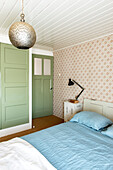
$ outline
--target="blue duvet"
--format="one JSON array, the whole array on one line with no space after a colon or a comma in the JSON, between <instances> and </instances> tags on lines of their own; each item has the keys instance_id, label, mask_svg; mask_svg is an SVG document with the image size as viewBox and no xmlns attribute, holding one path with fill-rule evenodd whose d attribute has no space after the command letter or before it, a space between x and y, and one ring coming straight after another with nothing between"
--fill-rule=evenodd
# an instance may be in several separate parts
<instances>
[{"instance_id":1,"label":"blue duvet","mask_svg":"<svg viewBox=\"0 0 113 170\"><path fill-rule=\"evenodd\" d=\"M43 154L53 166L59 170L109 170L113 170L113 139L110 138L101 134L101 133L96 131L81 124L73 122L67 122L44 130L27 135L21 138L27 141L31 144Z\"/></svg>"}]
</instances>

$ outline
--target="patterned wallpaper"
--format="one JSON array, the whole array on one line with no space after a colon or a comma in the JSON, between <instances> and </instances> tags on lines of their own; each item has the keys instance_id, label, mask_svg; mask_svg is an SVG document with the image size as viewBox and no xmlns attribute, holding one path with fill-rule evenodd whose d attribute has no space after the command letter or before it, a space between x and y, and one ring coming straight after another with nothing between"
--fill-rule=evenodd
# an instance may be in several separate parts
<instances>
[{"instance_id":1,"label":"patterned wallpaper","mask_svg":"<svg viewBox=\"0 0 113 170\"><path fill-rule=\"evenodd\" d=\"M94 99L98 100L103 101L113 102L113 35L111 35L106 37L95 40L88 42L82 43L82 44L67 48L56 51L54 51L54 106L53 104L54 114L57 116L63 118L63 102L71 98L72 99L79 93L81 89L76 85L72 86L68 86L68 79L71 78L78 82L80 84L85 88L85 90L82 94L79 99L82 103L84 97L85 98Z\"/></svg>"}]
</instances>

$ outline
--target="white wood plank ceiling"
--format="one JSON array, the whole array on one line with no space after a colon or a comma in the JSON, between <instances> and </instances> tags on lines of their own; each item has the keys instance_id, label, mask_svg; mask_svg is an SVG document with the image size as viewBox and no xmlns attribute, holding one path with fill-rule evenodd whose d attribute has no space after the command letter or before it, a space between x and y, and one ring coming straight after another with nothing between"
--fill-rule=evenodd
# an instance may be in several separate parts
<instances>
[{"instance_id":1,"label":"white wood plank ceiling","mask_svg":"<svg viewBox=\"0 0 113 170\"><path fill-rule=\"evenodd\" d=\"M55 50L69 46L101 36L113 33L113 0L24 0L24 8L25 18L26 22L27 22L33 26L37 34L37 44L51 47ZM16 21L20 21L21 7L21 0L0 0L0 35L8 35L8 31L11 24Z\"/></svg>"}]
</instances>

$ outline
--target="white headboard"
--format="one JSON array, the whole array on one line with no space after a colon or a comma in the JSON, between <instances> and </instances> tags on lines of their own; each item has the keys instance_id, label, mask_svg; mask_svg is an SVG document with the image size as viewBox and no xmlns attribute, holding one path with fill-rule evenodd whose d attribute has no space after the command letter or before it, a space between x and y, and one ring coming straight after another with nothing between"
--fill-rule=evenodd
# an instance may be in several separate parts
<instances>
[{"instance_id":1,"label":"white headboard","mask_svg":"<svg viewBox=\"0 0 113 170\"><path fill-rule=\"evenodd\" d=\"M86 111L91 111L96 112L103 115L113 121L113 103L103 102L104 101L99 101L88 99L84 99L83 110Z\"/></svg>"}]
</instances>

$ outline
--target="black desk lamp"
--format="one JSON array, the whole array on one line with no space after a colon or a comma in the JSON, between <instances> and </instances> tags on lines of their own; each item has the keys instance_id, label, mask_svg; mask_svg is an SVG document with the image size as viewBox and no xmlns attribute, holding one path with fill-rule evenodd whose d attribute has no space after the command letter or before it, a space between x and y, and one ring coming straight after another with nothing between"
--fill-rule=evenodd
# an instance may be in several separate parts
<instances>
[{"instance_id":1,"label":"black desk lamp","mask_svg":"<svg viewBox=\"0 0 113 170\"><path fill-rule=\"evenodd\" d=\"M73 103L78 103L80 101L77 100L81 94L84 90L84 88L74 80L69 79L69 81L68 86L72 86L72 85L76 84L82 89L80 93L76 96L75 95L75 100L71 99L69 101Z\"/></svg>"}]
</instances>

